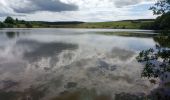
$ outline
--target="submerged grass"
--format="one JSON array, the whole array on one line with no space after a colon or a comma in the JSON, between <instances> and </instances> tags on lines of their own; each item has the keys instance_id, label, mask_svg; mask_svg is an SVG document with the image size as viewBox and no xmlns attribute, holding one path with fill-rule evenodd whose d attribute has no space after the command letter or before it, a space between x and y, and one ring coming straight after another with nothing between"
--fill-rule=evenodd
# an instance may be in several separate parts
<instances>
[{"instance_id":1,"label":"submerged grass","mask_svg":"<svg viewBox=\"0 0 170 100\"><path fill-rule=\"evenodd\" d=\"M1 91L0 89L0 100L42 100L40 99L44 96L45 90L40 90L32 88L30 88L23 91L24 92L10 91Z\"/></svg>"},{"instance_id":2,"label":"submerged grass","mask_svg":"<svg viewBox=\"0 0 170 100\"><path fill-rule=\"evenodd\" d=\"M109 95L101 94L97 94L97 92L96 91L92 89L93 90L81 89L79 90L78 90L70 92L67 91L62 93L59 95L51 99L52 100L112 100L112 97Z\"/></svg>"},{"instance_id":3,"label":"submerged grass","mask_svg":"<svg viewBox=\"0 0 170 100\"><path fill-rule=\"evenodd\" d=\"M152 37L157 36L157 34L153 34L143 33L138 33L124 32L99 32L95 34L111 35L123 36L128 37L145 37L143 38L148 37Z\"/></svg>"}]
</instances>

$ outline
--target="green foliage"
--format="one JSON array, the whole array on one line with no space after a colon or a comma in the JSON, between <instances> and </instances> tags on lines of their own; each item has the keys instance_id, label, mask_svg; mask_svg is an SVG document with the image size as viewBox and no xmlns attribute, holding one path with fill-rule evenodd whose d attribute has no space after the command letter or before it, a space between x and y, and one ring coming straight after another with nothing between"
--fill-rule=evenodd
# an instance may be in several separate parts
<instances>
[{"instance_id":1,"label":"green foliage","mask_svg":"<svg viewBox=\"0 0 170 100\"><path fill-rule=\"evenodd\" d=\"M137 58L138 61L140 62L144 62L145 64L145 66L142 73L142 76L145 77L151 78L152 77L159 77L163 75L167 72L170 72L170 50L162 49L158 48L160 49L157 51L145 50L147 51L142 51ZM155 63L156 62L154 61L159 62L159 66L158 63ZM160 61L158 60L163 59Z\"/></svg>"},{"instance_id":2,"label":"green foliage","mask_svg":"<svg viewBox=\"0 0 170 100\"><path fill-rule=\"evenodd\" d=\"M5 20L4 23L11 24L15 24L15 20L11 17L8 16Z\"/></svg>"},{"instance_id":3,"label":"green foliage","mask_svg":"<svg viewBox=\"0 0 170 100\"><path fill-rule=\"evenodd\" d=\"M7 92L0 90L0 100L43 100L41 99L44 95L44 91L46 90L40 90L32 88L25 90L22 92L13 92L11 91Z\"/></svg>"},{"instance_id":4,"label":"green foliage","mask_svg":"<svg viewBox=\"0 0 170 100\"><path fill-rule=\"evenodd\" d=\"M111 95L103 94L98 94L96 90L92 89L86 89L82 88L82 89L73 90L72 92L70 91L65 91L61 93L57 96L49 100L112 100L112 99Z\"/></svg>"},{"instance_id":5,"label":"green foliage","mask_svg":"<svg viewBox=\"0 0 170 100\"><path fill-rule=\"evenodd\" d=\"M150 19L142 20L129 20L121 21L105 22L95 22L91 23L77 22L50 22L34 21L30 21L18 20L16 17L15 21L12 17L7 17L4 22L5 23L0 23L0 27L7 28L11 28L15 27L20 28L43 28L47 27L52 28L101 28L118 29L151 29L151 26L154 20Z\"/></svg>"},{"instance_id":6,"label":"green foliage","mask_svg":"<svg viewBox=\"0 0 170 100\"><path fill-rule=\"evenodd\" d=\"M170 29L170 12L167 13L161 16L163 17L160 19L162 19L160 24L160 28L163 29Z\"/></svg>"},{"instance_id":7,"label":"green foliage","mask_svg":"<svg viewBox=\"0 0 170 100\"><path fill-rule=\"evenodd\" d=\"M159 30L169 30L170 28L170 0L158 0L157 3L154 3L156 4L149 9L153 11L153 14L160 15L162 16L157 17L152 27L152 29Z\"/></svg>"},{"instance_id":8,"label":"green foliage","mask_svg":"<svg viewBox=\"0 0 170 100\"><path fill-rule=\"evenodd\" d=\"M31 28L35 25L31 22L22 20L18 20L16 17L15 21L12 17L8 17L3 21L5 22L0 22L0 28L17 28L15 27L20 28Z\"/></svg>"},{"instance_id":9,"label":"green foliage","mask_svg":"<svg viewBox=\"0 0 170 100\"><path fill-rule=\"evenodd\" d=\"M160 30L169 30L170 28L170 12L169 12L167 13L166 13L156 18L155 23L154 21L152 29L158 30L162 29Z\"/></svg>"},{"instance_id":10,"label":"green foliage","mask_svg":"<svg viewBox=\"0 0 170 100\"><path fill-rule=\"evenodd\" d=\"M15 21L17 25L19 21L17 17L15 20Z\"/></svg>"},{"instance_id":11,"label":"green foliage","mask_svg":"<svg viewBox=\"0 0 170 100\"><path fill-rule=\"evenodd\" d=\"M145 50L139 53L138 57L137 58L138 61L144 63L145 65L144 70L143 68L142 76L145 77L149 77L147 78L154 77L159 77L163 75L165 75L166 72L170 72L170 50L166 48L170 47L169 46L164 44L170 44L170 40L169 42L170 36L158 36L160 37L155 37L154 39L158 44L157 43L155 51L154 49Z\"/></svg>"},{"instance_id":12,"label":"green foliage","mask_svg":"<svg viewBox=\"0 0 170 100\"><path fill-rule=\"evenodd\" d=\"M0 99L5 100L17 100L14 98L17 98L18 93L16 92L4 92L0 91Z\"/></svg>"},{"instance_id":13,"label":"green foliage","mask_svg":"<svg viewBox=\"0 0 170 100\"><path fill-rule=\"evenodd\" d=\"M34 26L32 26L31 22L26 22L25 24L27 28L32 28Z\"/></svg>"},{"instance_id":14,"label":"green foliage","mask_svg":"<svg viewBox=\"0 0 170 100\"><path fill-rule=\"evenodd\" d=\"M158 15L163 14L164 14L170 11L170 0L158 0L157 3L154 3L156 4L149 9L154 11L153 12L153 13Z\"/></svg>"},{"instance_id":15,"label":"green foliage","mask_svg":"<svg viewBox=\"0 0 170 100\"><path fill-rule=\"evenodd\" d=\"M5 27L4 23L0 22L0 28L4 28Z\"/></svg>"},{"instance_id":16,"label":"green foliage","mask_svg":"<svg viewBox=\"0 0 170 100\"><path fill-rule=\"evenodd\" d=\"M152 22L153 24L153 20L143 21L136 21L128 20L130 21L126 20L128 21L120 21L106 22L95 22L91 23L93 22L89 23L85 23L76 25L76 27L85 28L102 28L117 29L150 29L150 26L149 26ZM141 27L144 26L145 23L145 27Z\"/></svg>"},{"instance_id":17,"label":"green foliage","mask_svg":"<svg viewBox=\"0 0 170 100\"><path fill-rule=\"evenodd\" d=\"M142 23L140 27L140 29L153 29L154 27L154 22L149 22L151 23Z\"/></svg>"}]
</instances>

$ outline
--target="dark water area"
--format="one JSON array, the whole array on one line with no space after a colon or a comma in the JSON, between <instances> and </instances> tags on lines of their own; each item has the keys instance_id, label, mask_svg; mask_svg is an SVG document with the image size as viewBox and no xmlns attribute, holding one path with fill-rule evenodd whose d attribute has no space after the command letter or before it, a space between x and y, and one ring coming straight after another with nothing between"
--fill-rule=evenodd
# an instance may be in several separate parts
<instances>
[{"instance_id":1,"label":"dark water area","mask_svg":"<svg viewBox=\"0 0 170 100\"><path fill-rule=\"evenodd\" d=\"M159 86L159 78L155 84L152 83L150 79L141 77L141 73L144 66L136 60L136 57L140 51L150 48L155 48L157 41L149 35L157 34L153 31L139 30L130 30L98 29L1 29L0 32L0 100L143 100L145 96L149 94ZM146 34L143 38L141 34L139 38L136 35L132 36L113 35L100 34L102 33L109 32L115 33L120 32L120 33L125 32L131 33ZM148 33L148 38L146 35Z\"/></svg>"}]
</instances>

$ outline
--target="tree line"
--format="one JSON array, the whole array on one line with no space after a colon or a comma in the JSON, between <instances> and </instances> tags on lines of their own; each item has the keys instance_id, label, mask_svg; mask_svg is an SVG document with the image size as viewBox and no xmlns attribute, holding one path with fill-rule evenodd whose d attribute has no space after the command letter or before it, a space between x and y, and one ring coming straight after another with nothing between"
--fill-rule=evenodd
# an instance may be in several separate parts
<instances>
[{"instance_id":1,"label":"tree line","mask_svg":"<svg viewBox=\"0 0 170 100\"><path fill-rule=\"evenodd\" d=\"M168 29L170 29L170 0L159 0L155 3L156 4L149 9L153 11L153 14L157 15L161 15L158 17L157 17L154 23L154 25L153 29L165 29L163 30Z\"/></svg>"},{"instance_id":2,"label":"tree line","mask_svg":"<svg viewBox=\"0 0 170 100\"><path fill-rule=\"evenodd\" d=\"M0 22L0 28L20 28L21 27L32 28L32 23L28 21L20 20L16 19L18 18L14 19L13 18L9 16L7 17L6 18L3 22Z\"/></svg>"}]
</instances>

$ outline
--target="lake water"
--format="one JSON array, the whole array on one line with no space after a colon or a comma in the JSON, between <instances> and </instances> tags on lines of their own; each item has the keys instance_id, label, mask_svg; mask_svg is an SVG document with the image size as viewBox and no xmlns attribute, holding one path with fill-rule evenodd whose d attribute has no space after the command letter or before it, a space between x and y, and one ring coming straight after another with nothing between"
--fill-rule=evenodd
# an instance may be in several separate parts
<instances>
[{"instance_id":1,"label":"lake water","mask_svg":"<svg viewBox=\"0 0 170 100\"><path fill-rule=\"evenodd\" d=\"M158 86L152 83L146 78L141 78L141 72L144 66L136 61L136 57L140 51L146 49L150 48L154 48L156 43L152 37L146 37L126 36L112 35L100 34L103 32L123 32L145 34L154 34L154 31L138 30L128 30L100 29L1 29L0 32L0 97L5 99L3 100L18 100L18 98L26 100L69 100L80 100L76 98L81 98L81 100L113 100L117 94L123 93L127 93L135 95L144 95L149 93Z\"/></svg>"}]
</instances>

